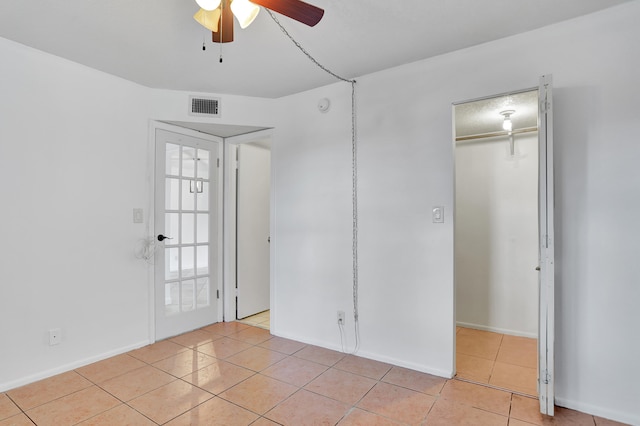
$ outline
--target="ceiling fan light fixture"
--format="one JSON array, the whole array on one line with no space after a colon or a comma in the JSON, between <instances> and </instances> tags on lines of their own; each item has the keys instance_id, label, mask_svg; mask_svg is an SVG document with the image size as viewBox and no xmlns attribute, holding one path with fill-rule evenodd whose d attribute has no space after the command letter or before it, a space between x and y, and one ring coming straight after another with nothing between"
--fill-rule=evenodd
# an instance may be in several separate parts
<instances>
[{"instance_id":1,"label":"ceiling fan light fixture","mask_svg":"<svg viewBox=\"0 0 640 426\"><path fill-rule=\"evenodd\" d=\"M255 19L260 11L260 7L253 3L248 0L233 0L230 7L235 17L237 18L242 29L244 29L250 25Z\"/></svg>"},{"instance_id":2,"label":"ceiling fan light fixture","mask_svg":"<svg viewBox=\"0 0 640 426\"><path fill-rule=\"evenodd\" d=\"M212 11L220 6L221 0L196 0L196 2L200 8L204 9L206 11Z\"/></svg>"},{"instance_id":3,"label":"ceiling fan light fixture","mask_svg":"<svg viewBox=\"0 0 640 426\"><path fill-rule=\"evenodd\" d=\"M202 9L199 10L193 17L198 23L207 29L213 32L217 32L219 27L220 15L221 13L219 8L209 11Z\"/></svg>"}]
</instances>

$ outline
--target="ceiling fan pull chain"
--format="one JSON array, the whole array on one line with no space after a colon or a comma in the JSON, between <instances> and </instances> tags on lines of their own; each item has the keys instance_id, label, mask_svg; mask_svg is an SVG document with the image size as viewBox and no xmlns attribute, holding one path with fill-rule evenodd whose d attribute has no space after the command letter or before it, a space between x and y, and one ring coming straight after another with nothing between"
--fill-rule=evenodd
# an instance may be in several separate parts
<instances>
[{"instance_id":1,"label":"ceiling fan pull chain","mask_svg":"<svg viewBox=\"0 0 640 426\"><path fill-rule=\"evenodd\" d=\"M220 35L220 42L219 63L223 63L223 53L222 53L224 41L223 33L224 29L224 25L223 20L225 9L224 4L225 6L225 1L220 2L220 21L219 25Z\"/></svg>"}]
</instances>

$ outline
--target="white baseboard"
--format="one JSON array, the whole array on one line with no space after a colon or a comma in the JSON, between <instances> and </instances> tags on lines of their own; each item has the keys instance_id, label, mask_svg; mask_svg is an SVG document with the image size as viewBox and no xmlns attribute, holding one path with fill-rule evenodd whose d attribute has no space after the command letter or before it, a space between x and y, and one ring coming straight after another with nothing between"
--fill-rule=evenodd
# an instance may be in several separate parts
<instances>
[{"instance_id":1,"label":"white baseboard","mask_svg":"<svg viewBox=\"0 0 640 426\"><path fill-rule=\"evenodd\" d=\"M634 413L623 412L611 410L603 407L582 403L567 399L555 397L555 404L558 406L583 412L595 416L631 425L640 425L640 416Z\"/></svg>"},{"instance_id":2,"label":"white baseboard","mask_svg":"<svg viewBox=\"0 0 640 426\"><path fill-rule=\"evenodd\" d=\"M468 328L497 333L515 336L531 338L537 339L538 337L536 333L532 333L516 330L507 329L476 324L468 323L457 321L456 325L460 327Z\"/></svg>"},{"instance_id":3,"label":"white baseboard","mask_svg":"<svg viewBox=\"0 0 640 426\"><path fill-rule=\"evenodd\" d=\"M381 356L364 351L360 351L355 355L359 356L377 361L382 362L396 366L405 368L424 373L448 379L453 378L454 372L433 368L425 365L408 362L391 357Z\"/></svg>"},{"instance_id":4,"label":"white baseboard","mask_svg":"<svg viewBox=\"0 0 640 426\"><path fill-rule=\"evenodd\" d=\"M124 347L103 353L56 367L48 370L41 371L31 375L15 380L8 382L0 383L0 392L4 392L22 386L63 373L118 355L122 354L149 344L149 341L143 341Z\"/></svg>"},{"instance_id":5,"label":"white baseboard","mask_svg":"<svg viewBox=\"0 0 640 426\"><path fill-rule=\"evenodd\" d=\"M421 364L412 363L390 357L381 356L379 355L364 351L359 351L355 355L360 357L382 362L396 366L406 368L444 378L451 379L453 376L453 372L434 368ZM312 345L334 350L338 352L342 352L342 348L340 346L333 343L311 339L300 338L299 336L286 333L280 333L271 329L271 334L276 336L293 340Z\"/></svg>"}]
</instances>

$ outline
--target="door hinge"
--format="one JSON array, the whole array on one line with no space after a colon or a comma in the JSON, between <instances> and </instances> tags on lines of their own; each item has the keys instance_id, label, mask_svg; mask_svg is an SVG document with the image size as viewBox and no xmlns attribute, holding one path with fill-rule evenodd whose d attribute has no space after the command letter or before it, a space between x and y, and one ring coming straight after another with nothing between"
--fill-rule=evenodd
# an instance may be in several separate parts
<instances>
[{"instance_id":1,"label":"door hinge","mask_svg":"<svg viewBox=\"0 0 640 426\"><path fill-rule=\"evenodd\" d=\"M542 247L547 248L549 247L549 239L548 234L544 234L546 235L543 235L541 241Z\"/></svg>"},{"instance_id":2,"label":"door hinge","mask_svg":"<svg viewBox=\"0 0 640 426\"><path fill-rule=\"evenodd\" d=\"M549 384L550 382L550 376L547 369L546 371L542 371L540 375L540 381L544 384Z\"/></svg>"},{"instance_id":3,"label":"door hinge","mask_svg":"<svg viewBox=\"0 0 640 426\"><path fill-rule=\"evenodd\" d=\"M216 162L218 169L220 166L220 160L218 157Z\"/></svg>"},{"instance_id":4,"label":"door hinge","mask_svg":"<svg viewBox=\"0 0 640 426\"><path fill-rule=\"evenodd\" d=\"M216 298L219 299L220 297L220 295L219 290L216 290Z\"/></svg>"},{"instance_id":5,"label":"door hinge","mask_svg":"<svg viewBox=\"0 0 640 426\"><path fill-rule=\"evenodd\" d=\"M541 113L545 114L549 112L551 108L551 103L549 102L546 99L540 102L540 109Z\"/></svg>"}]
</instances>

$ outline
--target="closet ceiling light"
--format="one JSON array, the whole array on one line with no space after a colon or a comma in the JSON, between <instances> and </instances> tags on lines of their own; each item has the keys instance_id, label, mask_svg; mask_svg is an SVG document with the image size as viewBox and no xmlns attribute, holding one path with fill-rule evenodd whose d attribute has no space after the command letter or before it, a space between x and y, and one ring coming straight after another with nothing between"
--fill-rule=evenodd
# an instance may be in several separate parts
<instances>
[{"instance_id":1,"label":"closet ceiling light","mask_svg":"<svg viewBox=\"0 0 640 426\"><path fill-rule=\"evenodd\" d=\"M515 113L515 110L506 110L499 113L504 116L504 120L502 126L504 130L508 131L512 131L513 129L513 124L511 120L511 115Z\"/></svg>"}]
</instances>

